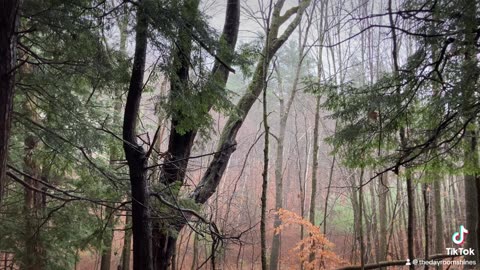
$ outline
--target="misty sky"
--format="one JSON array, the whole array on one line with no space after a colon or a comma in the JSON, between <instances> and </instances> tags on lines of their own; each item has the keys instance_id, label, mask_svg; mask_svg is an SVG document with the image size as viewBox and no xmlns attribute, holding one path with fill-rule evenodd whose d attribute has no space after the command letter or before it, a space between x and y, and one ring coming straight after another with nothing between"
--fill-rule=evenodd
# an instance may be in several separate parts
<instances>
[{"instance_id":1,"label":"misty sky","mask_svg":"<svg viewBox=\"0 0 480 270\"><path fill-rule=\"evenodd\" d=\"M260 11L261 10L260 6L266 8L269 4L271 0L242 0L241 18L239 36L239 42L246 42L257 37L256 33L263 32L259 25L248 13L254 12L255 17L260 20L261 16ZM205 0L201 2L201 9L210 19L211 25L220 32L222 30L225 16L226 6L227 0ZM283 10L284 11L291 7L295 4L296 0L286 0ZM273 1L274 4L277 1Z\"/></svg>"}]
</instances>

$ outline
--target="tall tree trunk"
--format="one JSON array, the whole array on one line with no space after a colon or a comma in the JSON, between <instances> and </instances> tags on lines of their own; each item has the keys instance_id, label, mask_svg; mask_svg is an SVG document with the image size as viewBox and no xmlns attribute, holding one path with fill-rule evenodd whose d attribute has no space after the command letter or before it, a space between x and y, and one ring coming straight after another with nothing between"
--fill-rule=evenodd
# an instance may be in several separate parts
<instances>
[{"instance_id":1,"label":"tall tree trunk","mask_svg":"<svg viewBox=\"0 0 480 270\"><path fill-rule=\"evenodd\" d=\"M414 241L415 219L415 189L412 185L412 178L410 172L406 172L407 191L407 243L408 257L411 261L415 257L414 248ZM412 270L415 268L412 264L409 268Z\"/></svg>"},{"instance_id":2,"label":"tall tree trunk","mask_svg":"<svg viewBox=\"0 0 480 270\"><path fill-rule=\"evenodd\" d=\"M427 183L422 185L422 190L424 206L424 234L425 238L424 247L424 256L428 261L429 256L430 234L429 227L430 229L429 207L430 209L430 195L429 193L430 187ZM428 265L425 265L424 268L426 270L428 269Z\"/></svg>"},{"instance_id":3,"label":"tall tree trunk","mask_svg":"<svg viewBox=\"0 0 480 270\"><path fill-rule=\"evenodd\" d=\"M316 224L315 215L317 188L318 164L319 139L320 114L320 97L318 94L316 97L315 118L314 122L313 145L313 151L312 155L313 159L311 182L311 191L309 211L309 219L310 223L314 225ZM313 262L315 259L315 253L311 252L309 256L309 262Z\"/></svg>"},{"instance_id":4,"label":"tall tree trunk","mask_svg":"<svg viewBox=\"0 0 480 270\"><path fill-rule=\"evenodd\" d=\"M408 210L407 208L408 216L407 234L408 252L408 259L413 260L415 255L414 252L414 244L415 216L415 187L414 187L411 173L407 168L406 172L407 192L407 200ZM392 53L394 73L396 78L398 78L400 74L400 70L398 62L398 48L396 30L395 23L393 18L392 5L392 0L388 0L388 7L389 19L392 35ZM404 127L399 127L400 147L404 150L407 146L407 141L405 129ZM398 85L396 91L398 96L401 94L401 89ZM414 269L414 265L412 263L409 268L412 270Z\"/></svg>"},{"instance_id":5,"label":"tall tree trunk","mask_svg":"<svg viewBox=\"0 0 480 270\"><path fill-rule=\"evenodd\" d=\"M424 219L420 217L422 217L423 210L422 203L423 199L422 198L422 189L421 185L416 185L415 188L416 189L415 194L416 197L415 202L414 213L415 211L415 227L414 234L415 244L415 248L416 256L422 257L426 254L422 254L424 253L424 232L423 228Z\"/></svg>"},{"instance_id":6,"label":"tall tree trunk","mask_svg":"<svg viewBox=\"0 0 480 270\"><path fill-rule=\"evenodd\" d=\"M267 75L269 64L268 57L269 57L267 50L267 55L262 59L264 63L260 63L263 65L262 85L263 91L262 102L263 100L262 109L263 114L262 116L264 131L264 138L263 161L262 182L261 205L260 236L261 234L261 260L262 270L267 270L268 266L267 259L266 227L266 215L268 183L269 150L269 142L270 128L268 124L267 97ZM266 34L266 47L268 47L270 39L269 40L270 29L269 27L270 21L267 21ZM280 204L282 199L280 193ZM282 188L280 182L280 190Z\"/></svg>"},{"instance_id":7,"label":"tall tree trunk","mask_svg":"<svg viewBox=\"0 0 480 270\"><path fill-rule=\"evenodd\" d=\"M389 192L389 196L387 196L387 214L389 222L387 224L387 246L386 244L387 257L387 259L389 255L394 258L395 258L393 249L395 249L396 248L395 243L395 239L393 236L393 230L394 226L393 225L395 217L396 211L396 205L394 205L393 200L393 199L390 193Z\"/></svg>"},{"instance_id":8,"label":"tall tree trunk","mask_svg":"<svg viewBox=\"0 0 480 270\"><path fill-rule=\"evenodd\" d=\"M267 257L266 234L266 215L267 199L268 177L268 169L269 157L268 159L269 151L269 128L268 123L267 100L267 83L268 82L264 81L263 92L263 114L264 136L263 164L262 181L261 209L260 234L261 232L261 256L262 270L267 270L268 265L267 262ZM268 68L266 62L264 65L265 74Z\"/></svg>"},{"instance_id":9,"label":"tall tree trunk","mask_svg":"<svg viewBox=\"0 0 480 270\"><path fill-rule=\"evenodd\" d=\"M143 87L147 45L147 31L148 29L147 16L145 12L144 2L139 2L137 8L135 48L134 58L132 71L125 108L123 128L124 151L128 163L131 187L132 201L132 222L133 244L133 270L153 270L152 243L152 232L148 186L146 173L147 161L145 150L137 143L136 134L137 121Z\"/></svg>"},{"instance_id":10,"label":"tall tree trunk","mask_svg":"<svg viewBox=\"0 0 480 270\"><path fill-rule=\"evenodd\" d=\"M477 234L478 226L478 198L476 179L477 178L475 174L465 173L464 177L465 197L465 203L466 223L465 225L469 233L465 235L466 239L465 248L472 248L478 251L478 238ZM476 132L471 130L466 130L465 139L467 146L465 149L465 164L470 164L466 166L476 166L472 164L477 161L476 152L478 151L477 147ZM465 256L465 260L476 260L478 255L469 255ZM465 266L465 269L474 269L474 267Z\"/></svg>"},{"instance_id":11,"label":"tall tree trunk","mask_svg":"<svg viewBox=\"0 0 480 270\"><path fill-rule=\"evenodd\" d=\"M359 212L359 204L357 192L357 182L355 178L355 174L350 178L352 179L351 184L351 194L350 196L352 204L353 216L353 237L350 262L354 264L357 264L357 242L359 242L360 241L359 236Z\"/></svg>"},{"instance_id":12,"label":"tall tree trunk","mask_svg":"<svg viewBox=\"0 0 480 270\"><path fill-rule=\"evenodd\" d=\"M405 256L404 239L406 228L404 221L405 221L403 202L403 182L399 180L401 179L396 178L397 185L397 189L396 202L398 206L399 219L397 223L398 224L397 229L397 236L399 248L400 258L406 258Z\"/></svg>"},{"instance_id":13,"label":"tall tree trunk","mask_svg":"<svg viewBox=\"0 0 480 270\"><path fill-rule=\"evenodd\" d=\"M361 179L360 178L357 184L355 173L352 177L351 188L351 196L353 213L354 223L353 230L354 228L353 234L352 253L353 260L350 261L354 264L358 263L357 262L357 241L361 250L362 244L363 238L361 242L362 236L360 232L361 228L361 223L360 225L361 217L362 213L361 212L360 192L359 191ZM363 253L360 251L360 256L361 258ZM362 260L360 257L360 262Z\"/></svg>"},{"instance_id":14,"label":"tall tree trunk","mask_svg":"<svg viewBox=\"0 0 480 270\"><path fill-rule=\"evenodd\" d=\"M37 180L41 176L39 164L35 160L33 156L38 147L39 139L33 134L27 134L24 140L24 170L27 175L24 180L28 185L25 189L24 211L25 221L25 254L26 254L22 269L29 270L41 270L46 267L45 256L40 237L41 231L38 227L43 217L43 199L42 194L37 191L43 189L41 183ZM34 103L27 98L23 107L26 115L33 121L38 121L37 113L35 111Z\"/></svg>"},{"instance_id":15,"label":"tall tree trunk","mask_svg":"<svg viewBox=\"0 0 480 270\"><path fill-rule=\"evenodd\" d=\"M444 194L450 194L443 200L443 204L442 208L445 212L444 215L448 217L453 215L454 211L453 210L453 203L454 199L451 198L457 198L459 197L455 197L454 189L453 184L451 180L454 176L448 176L450 177L446 177L444 181L442 187L443 185L442 191L443 189ZM451 219L446 219L445 222L445 229L443 235L445 244L449 243L451 238L450 232L454 232L454 226L453 222L455 222ZM463 211L459 213L461 213L461 217L459 219L462 225L466 223L463 219Z\"/></svg>"},{"instance_id":16,"label":"tall tree trunk","mask_svg":"<svg viewBox=\"0 0 480 270\"><path fill-rule=\"evenodd\" d=\"M0 94L0 203L2 202L6 180L6 174L11 121L12 121L12 115L15 79L15 67L17 63L17 31L19 23L19 8L22 0L2 0L0 3L1 8L0 11Z\"/></svg>"},{"instance_id":17,"label":"tall tree trunk","mask_svg":"<svg viewBox=\"0 0 480 270\"><path fill-rule=\"evenodd\" d=\"M277 139L277 144L275 166L275 207L276 211L283 207L283 169L284 147L285 136L288 118L298 89L297 88L301 73L304 58L305 45L308 39L308 35L311 24L312 15L309 20L304 34L301 25L299 25L298 47L298 59L295 70L295 75L286 105L284 98L284 87L279 70L276 68L277 77L280 94L279 101L280 105L279 112L280 116L279 121L279 133ZM280 242L280 233L273 235L270 259L270 265L269 263L270 270L276 270L278 266L278 261L281 249ZM281 221L278 215L275 215L274 224L274 228L281 226Z\"/></svg>"},{"instance_id":18,"label":"tall tree trunk","mask_svg":"<svg viewBox=\"0 0 480 270\"><path fill-rule=\"evenodd\" d=\"M452 189L453 199L453 208L454 208L452 212L459 213L463 213L463 217L462 221L466 222L466 218L465 214L463 210L465 209L465 204L464 200L460 200L461 196L465 197L465 194L462 194L460 190L462 189L462 185L458 186L457 183L461 184L458 176L452 176L450 180L450 185ZM452 225L454 226L457 224L455 224L453 219L451 219L452 221ZM463 185L463 190L465 190L465 188Z\"/></svg>"},{"instance_id":19,"label":"tall tree trunk","mask_svg":"<svg viewBox=\"0 0 480 270\"><path fill-rule=\"evenodd\" d=\"M378 185L379 207L379 256L378 261L386 261L387 255L387 221L388 217L387 212L387 195L389 192L387 185L388 183L388 178L386 174L381 174ZM385 269L384 267L380 269Z\"/></svg>"},{"instance_id":20,"label":"tall tree trunk","mask_svg":"<svg viewBox=\"0 0 480 270\"><path fill-rule=\"evenodd\" d=\"M111 208L105 208L105 216L107 225L105 227L106 232L104 232L103 240L103 247L100 266L100 270L110 270L111 261L112 253L112 243L114 235L113 229L114 229L115 216L114 205L111 205ZM121 93L117 88L115 91L115 97L113 109L113 119L112 123L115 127L120 123L120 117L122 108ZM116 160L121 158L120 154L115 146L112 141L110 149L110 165L113 169ZM122 38L120 47L122 52L125 52L125 42ZM127 231L125 231L125 237L127 237ZM128 246L128 251L130 251L130 246Z\"/></svg>"},{"instance_id":21,"label":"tall tree trunk","mask_svg":"<svg viewBox=\"0 0 480 270\"><path fill-rule=\"evenodd\" d=\"M359 226L358 231L359 235L360 253L361 270L364 270L365 262L365 255L366 257L365 250L364 240L363 223L363 218L362 220L363 214L363 207L364 209L363 200L363 186L364 168L361 168L361 170L359 180L359 214L358 218L359 218L358 222Z\"/></svg>"},{"instance_id":22,"label":"tall tree trunk","mask_svg":"<svg viewBox=\"0 0 480 270\"><path fill-rule=\"evenodd\" d=\"M189 91L189 86L190 58L193 45L191 32L193 32L194 23L198 16L198 8L200 0L187 0L183 2L181 14L186 26L183 26L178 29L178 37L176 41L176 48L173 62L174 62L176 69L174 69L175 75L171 77L169 97L169 102L174 102L180 98L183 98L184 92ZM192 146L198 130L193 129L183 132L177 130L177 127L182 120L182 111L172 113L171 126L171 131L168 144L168 149L169 157L166 157L165 164L162 168L163 172L161 178L161 182L165 184L170 184L176 181L182 182L184 179Z\"/></svg>"},{"instance_id":23,"label":"tall tree trunk","mask_svg":"<svg viewBox=\"0 0 480 270\"><path fill-rule=\"evenodd\" d=\"M103 241L103 247L100 264L100 270L110 270L112 250L113 231L114 217L114 213L113 209L109 208L105 208L105 222L107 222L105 229L102 241Z\"/></svg>"},{"instance_id":24,"label":"tall tree trunk","mask_svg":"<svg viewBox=\"0 0 480 270\"><path fill-rule=\"evenodd\" d=\"M131 225L132 227L131 214L126 211L123 243L119 265L119 270L130 270L131 244L132 238L132 234ZM129 13L128 6L124 5L123 15L118 22L120 33L120 42L119 46L120 52L126 55L127 53L127 44L128 24L130 16ZM122 107L122 99L120 91L117 90L116 92L114 104L114 111L113 115L114 123L120 123L120 118L119 118ZM111 159L110 157L111 164L113 161L117 156L120 156L120 153L116 153L113 146L110 151Z\"/></svg>"},{"instance_id":25,"label":"tall tree trunk","mask_svg":"<svg viewBox=\"0 0 480 270\"><path fill-rule=\"evenodd\" d=\"M320 128L320 115L321 97L319 93L317 93L316 98L313 138L312 164L311 189L309 211L309 220L311 224L316 225L316 205L318 169L319 136ZM319 44L323 44L325 37L325 33L324 28L327 21L326 17L327 11L327 7L328 1L321 1L320 11L321 17L319 21L318 20L319 25L318 29L319 33ZM323 48L321 45L318 49L317 72L317 79L320 84L321 81L323 71L324 73L323 67L322 56ZM311 264L315 259L315 253L311 250L308 260ZM312 245L311 249L314 250L319 247L313 247Z\"/></svg>"},{"instance_id":26,"label":"tall tree trunk","mask_svg":"<svg viewBox=\"0 0 480 270\"><path fill-rule=\"evenodd\" d=\"M433 190L434 196L433 203L434 201L435 223L435 254L441 254L444 250L444 232L443 228L444 228L442 208L441 189L441 183L440 179L436 179L433 184Z\"/></svg>"},{"instance_id":27,"label":"tall tree trunk","mask_svg":"<svg viewBox=\"0 0 480 270\"><path fill-rule=\"evenodd\" d=\"M371 229L372 228L371 215L369 220L368 216L368 212L367 211L365 197L363 193L365 191L362 191L362 197L361 195L362 203L361 201L363 215L362 217L364 221L365 225L366 231L364 235L366 236L366 248L364 252L364 258L365 258L364 262L366 265L369 261L369 259L372 255L371 250L372 250L371 233L372 235Z\"/></svg>"},{"instance_id":28,"label":"tall tree trunk","mask_svg":"<svg viewBox=\"0 0 480 270\"><path fill-rule=\"evenodd\" d=\"M326 195L325 198L323 216L322 222L323 228L323 235L326 236L327 234L327 224L328 206L333 178L334 171L336 160L336 154L334 154L333 157L330 169ZM358 204L359 205L359 209L357 216L358 218L362 218L358 216L358 215L362 215L361 211L360 206L360 202L357 201L356 194L355 196L356 204ZM321 266L321 267L325 267L325 263L323 255L320 260ZM322 246L322 250L324 250L326 246ZM359 232L358 230L355 230L355 234ZM360 241L360 245L364 244ZM362 178L363 176L363 170L362 172ZM354 242L355 244L355 240L354 238Z\"/></svg>"},{"instance_id":29,"label":"tall tree trunk","mask_svg":"<svg viewBox=\"0 0 480 270\"><path fill-rule=\"evenodd\" d=\"M191 270L193 270L197 269L198 255L198 243L199 241L197 233L194 232L193 252L192 257L192 261Z\"/></svg>"},{"instance_id":30,"label":"tall tree trunk","mask_svg":"<svg viewBox=\"0 0 480 270\"><path fill-rule=\"evenodd\" d=\"M277 139L276 157L275 164L275 210L277 211L283 207L283 159L284 145L286 126L286 116L285 121L281 121L285 118L283 116L285 113L283 96L280 100L280 106L279 110L281 115L280 120L279 133ZM272 240L270 260L269 266L271 270L276 270L278 266L278 261L280 253L280 232L274 234ZM274 228L278 228L281 224L281 221L277 213L274 219Z\"/></svg>"},{"instance_id":31,"label":"tall tree trunk","mask_svg":"<svg viewBox=\"0 0 480 270\"><path fill-rule=\"evenodd\" d=\"M127 213L125 220L125 228L123 244L122 249L120 265L122 267L118 270L130 270L131 245L132 236L131 223L131 217L132 216Z\"/></svg>"},{"instance_id":32,"label":"tall tree trunk","mask_svg":"<svg viewBox=\"0 0 480 270\"><path fill-rule=\"evenodd\" d=\"M371 206L372 211L371 226L371 231L373 243L373 248L375 252L375 261L378 262L379 254L379 249L378 232L377 234L378 228L378 221L377 223L378 217L377 219L378 214L377 210L376 193L374 185L370 185Z\"/></svg>"},{"instance_id":33,"label":"tall tree trunk","mask_svg":"<svg viewBox=\"0 0 480 270\"><path fill-rule=\"evenodd\" d=\"M435 224L435 237L434 246L435 253L440 254L444 251L444 229L442 208L441 189L442 177L436 172L431 172L433 179L433 196ZM433 41L431 45L432 47L432 61L436 61L440 55L440 50L437 42ZM433 86L432 101L437 102L439 98L440 86L437 82ZM433 11L433 19L437 21L440 10L436 4ZM438 156L437 150L438 146L435 140L432 150L432 156ZM432 32L437 30L433 27ZM446 225L447 229L448 229L448 224ZM426 253L426 258L428 255Z\"/></svg>"},{"instance_id":34,"label":"tall tree trunk","mask_svg":"<svg viewBox=\"0 0 480 270\"><path fill-rule=\"evenodd\" d=\"M480 229L478 225L479 219L480 193L480 181L477 174L473 172L478 170L479 164L477 138L477 127L471 122L466 128L464 137L465 147L464 166L466 171L464 175L465 200L466 222L466 227L470 233L466 235L466 243L465 248L472 248L479 251ZM478 26L476 20L477 6L475 1L462 0L459 4L465 9L461 19L461 25L464 30L465 41L463 42L464 46L464 61L462 65L462 77L459 89L462 89L462 95L464 99L464 114L463 116L465 121L471 121L476 118L476 114L471 110L472 100L475 100L476 82L478 81L479 73L476 46L476 30ZM474 260L478 261L480 255L476 252L478 254L465 256L465 260ZM465 269L474 269L474 266L466 266Z\"/></svg>"},{"instance_id":35,"label":"tall tree trunk","mask_svg":"<svg viewBox=\"0 0 480 270\"><path fill-rule=\"evenodd\" d=\"M308 132L305 115L304 114L305 126L305 148L304 157L305 167L302 167L302 158L300 158L301 154L299 143L299 129L297 123L299 122L297 118L297 114L295 114L296 119L295 124L295 148L297 152L298 157L297 162L298 175L298 179L300 203L300 216L305 219L305 205L306 199L305 188L308 171L309 166L307 165L310 156L309 151L310 153L310 146ZM304 227L302 224L300 227L300 242L304 237ZM303 252L304 247L302 244L300 247L300 251ZM299 269L303 270L303 264L301 264Z\"/></svg>"},{"instance_id":36,"label":"tall tree trunk","mask_svg":"<svg viewBox=\"0 0 480 270\"><path fill-rule=\"evenodd\" d=\"M326 237L327 233L327 221L328 207L328 203L330 195L331 187L333 179L334 170L336 159L336 154L334 154L333 157L331 165L329 174L329 178L327 187L327 191L324 204L324 210L322 224L323 222L323 233Z\"/></svg>"}]
</instances>

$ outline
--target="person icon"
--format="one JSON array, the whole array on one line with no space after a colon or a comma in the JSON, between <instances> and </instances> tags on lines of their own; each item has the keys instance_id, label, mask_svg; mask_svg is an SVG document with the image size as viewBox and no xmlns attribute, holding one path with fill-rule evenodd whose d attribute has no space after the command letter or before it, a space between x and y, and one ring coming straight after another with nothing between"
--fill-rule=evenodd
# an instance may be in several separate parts
<instances>
[{"instance_id":1,"label":"person icon","mask_svg":"<svg viewBox=\"0 0 480 270\"><path fill-rule=\"evenodd\" d=\"M409 258L408 260L407 258L406 263L405 265L410 266L411 264Z\"/></svg>"}]
</instances>

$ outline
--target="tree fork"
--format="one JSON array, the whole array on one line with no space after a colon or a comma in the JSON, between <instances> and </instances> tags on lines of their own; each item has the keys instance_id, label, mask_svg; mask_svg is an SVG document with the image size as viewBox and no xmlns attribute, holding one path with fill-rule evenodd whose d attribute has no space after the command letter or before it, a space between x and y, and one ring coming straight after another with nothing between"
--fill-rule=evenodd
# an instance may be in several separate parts
<instances>
[{"instance_id":1,"label":"tree fork","mask_svg":"<svg viewBox=\"0 0 480 270\"><path fill-rule=\"evenodd\" d=\"M185 175L185 171L187 167L190 154L197 133L197 129L190 130L184 134L176 133L175 126L180 119L176 119L172 116L172 130L169 137L169 142L168 151L172 156L166 160L167 165L163 169L160 181L166 184L172 183L176 181L184 181ZM233 55L237 40L240 20L240 0L228 0L225 20L223 32L221 38L228 46L220 53L224 58L221 63L218 58L210 74L212 80L220 87L225 87L230 70L225 65L231 64L233 60ZM172 256L176 241L176 237L170 234L156 231L154 237L154 241L153 245L156 264L158 265L159 269L167 269ZM178 78L184 80L188 80L188 71L190 64L189 59L184 59L190 55L189 44L184 44L192 41L187 36L179 37L188 50L179 52L176 56L180 62L180 66L176 71ZM222 149L214 155L214 158L224 157L225 155L234 151L235 147L233 144ZM182 221L176 224L171 224L176 230L180 231L186 221ZM197 7L199 1L192 1L186 8L187 11ZM223 174L222 168L215 168L216 173ZM172 85L171 92L176 91L175 85ZM209 109L213 106L213 103L208 105Z\"/></svg>"}]
</instances>

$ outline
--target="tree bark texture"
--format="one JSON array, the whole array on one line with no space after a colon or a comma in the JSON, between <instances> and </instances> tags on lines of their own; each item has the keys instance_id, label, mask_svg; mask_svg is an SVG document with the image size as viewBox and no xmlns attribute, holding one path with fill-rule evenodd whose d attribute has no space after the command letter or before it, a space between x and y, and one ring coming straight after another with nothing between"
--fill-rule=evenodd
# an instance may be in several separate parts
<instances>
[{"instance_id":1,"label":"tree bark texture","mask_svg":"<svg viewBox=\"0 0 480 270\"><path fill-rule=\"evenodd\" d=\"M19 9L21 2L20 0L2 0L0 3L0 87L0 204L2 201L6 180L6 174L8 154L8 148L12 116L15 79L15 70L17 62L17 31L19 23Z\"/></svg>"},{"instance_id":2,"label":"tree bark texture","mask_svg":"<svg viewBox=\"0 0 480 270\"><path fill-rule=\"evenodd\" d=\"M137 121L143 88L147 45L147 30L148 26L147 19L144 8L144 2L138 2L136 25L135 49L132 72L127 97L125 108L123 128L124 151L128 163L130 179L132 200L132 223L133 245L133 270L153 270L152 251L152 230L149 199L149 192L146 173L147 161L145 150L137 143L136 134Z\"/></svg>"},{"instance_id":3,"label":"tree bark texture","mask_svg":"<svg viewBox=\"0 0 480 270\"><path fill-rule=\"evenodd\" d=\"M475 100L476 83L479 77L478 62L476 55L476 31L477 27L476 18L476 9L477 11L476 1L461 0L459 4L463 7L465 11L460 20L460 24L464 30L464 40L463 44L464 58L461 70L461 77L460 87L464 100L464 110L463 115L464 121L472 121L466 128L464 139L465 146L464 155L464 168L466 171L464 175L466 227L469 232L466 236L465 248L472 248L479 251L480 229L478 225L479 217L479 208L480 203L479 198L480 184L478 176L475 172L479 165L477 135L477 126L473 122L476 117L471 110L472 100ZM465 256L465 260L478 260L479 256L478 252L475 252L478 254ZM466 266L465 269L475 269L475 266Z\"/></svg>"},{"instance_id":4,"label":"tree bark texture","mask_svg":"<svg viewBox=\"0 0 480 270\"><path fill-rule=\"evenodd\" d=\"M183 133L177 132L176 127L181 119L180 111L172 115L172 121L171 132L169 138L168 151L169 155L165 162L160 178L160 182L167 185L177 181L183 182L184 180L190 154L197 133L197 129L193 129ZM227 45L225 49L218 54L222 57L222 62L216 61L211 73L211 80L215 83L216 87L225 87L230 70L225 66L231 64L233 60L233 53L236 45L238 34L240 18L240 0L228 0L227 5L226 16L222 35L220 39ZM181 94L182 89L185 85L189 78L189 74L191 43L191 37L184 32L179 38L180 49L176 53L176 61L180 64L176 71L176 80L171 86L170 92L171 98L175 98L175 94ZM154 231L154 250L156 269L167 269L170 263L176 243L176 239L175 232L174 234L159 230L159 224L156 224ZM186 1L184 9L185 14L198 12L198 0ZM173 221L174 224L168 225L179 231L184 225L184 221L181 222ZM214 157L222 156L231 151L233 152L234 147L230 147L226 152L219 152ZM213 104L209 104L207 110L201 113L208 114ZM225 168L214 172L219 174L220 178Z\"/></svg>"},{"instance_id":5,"label":"tree bark texture","mask_svg":"<svg viewBox=\"0 0 480 270\"><path fill-rule=\"evenodd\" d=\"M279 14L285 1L277 1L272 14L272 18L269 46L265 47L256 66L252 80L247 88L246 92L240 99L234 109L236 113L229 117L221 134L220 139L217 145L217 150L195 190L189 195L196 203L203 204L213 195L217 188L225 170L229 160L236 147L236 136L248 113L263 89L264 75L266 73L264 69L264 63L269 63L277 51L282 46L298 25L306 7L310 4L310 0L303 0L298 6L286 11L283 16ZM234 24L239 17L240 0L229 0L227 7L226 25ZM293 15L295 15L286 27L281 35L278 34L280 26L288 20ZM178 223L174 227L178 232L185 224L185 220ZM227 26L223 33L228 33L233 34L238 32ZM219 67L213 71L221 78L223 67ZM224 77L226 83L227 73ZM166 248L163 244L159 247ZM237 40L227 38L225 40ZM171 241L177 241L172 238ZM263 58L268 55L267 59ZM168 258L163 259L168 261Z\"/></svg>"},{"instance_id":6,"label":"tree bark texture","mask_svg":"<svg viewBox=\"0 0 480 270\"><path fill-rule=\"evenodd\" d=\"M313 138L313 159L312 170L311 191L310 202L309 215L309 219L310 223L315 225L315 212L317 188L318 163L319 139L320 112L320 96L316 96L316 101L315 118ZM309 261L312 262L315 258L315 254L312 252L309 256Z\"/></svg>"}]
</instances>

